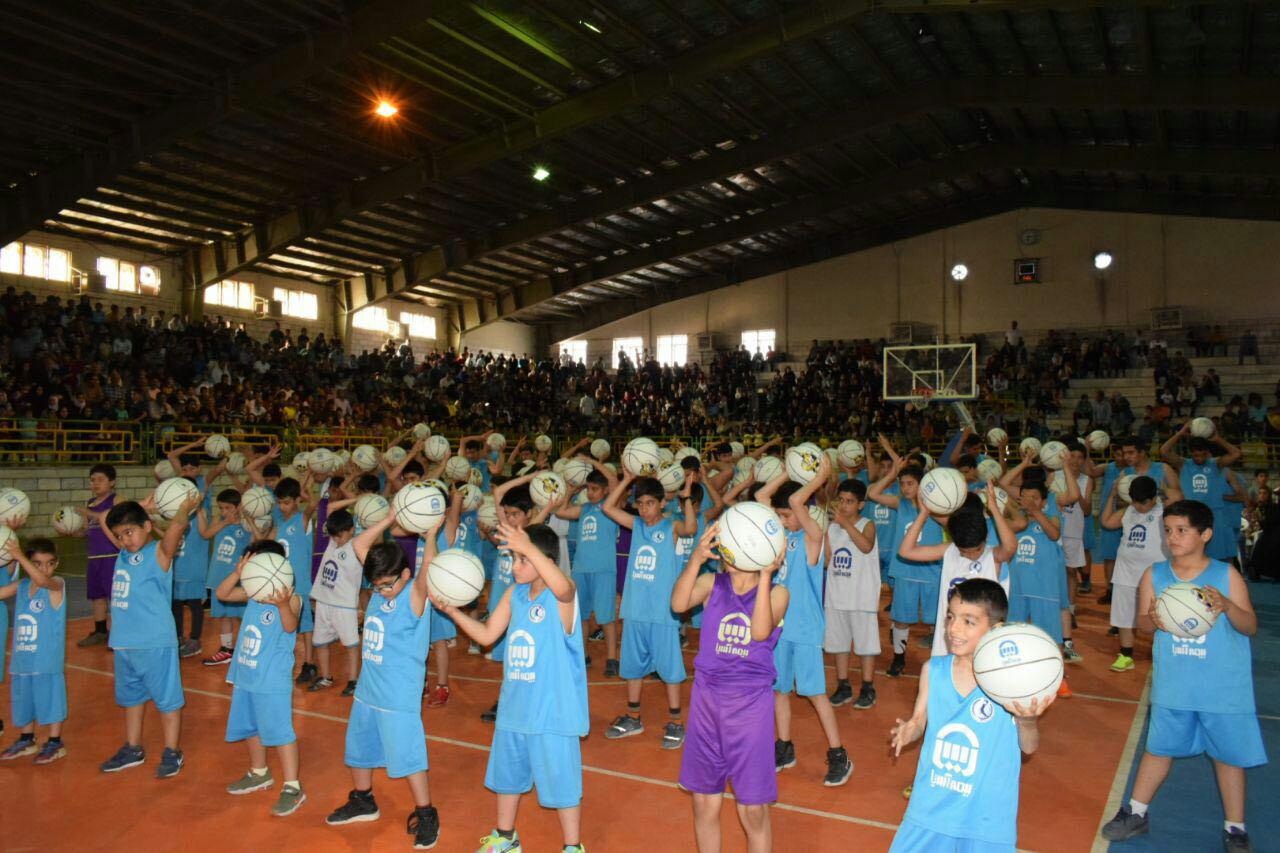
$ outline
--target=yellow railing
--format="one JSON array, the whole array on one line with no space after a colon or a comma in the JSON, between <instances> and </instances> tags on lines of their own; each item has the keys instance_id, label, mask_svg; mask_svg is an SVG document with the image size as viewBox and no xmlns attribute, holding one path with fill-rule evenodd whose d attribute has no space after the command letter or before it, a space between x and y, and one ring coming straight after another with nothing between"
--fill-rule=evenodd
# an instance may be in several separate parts
<instances>
[{"instance_id":1,"label":"yellow railing","mask_svg":"<svg viewBox=\"0 0 1280 853\"><path fill-rule=\"evenodd\" d=\"M50 425L27 419L0 420L0 465L47 465L85 462L91 464L97 462L126 463L140 460L140 432L127 426L105 424L101 426L92 425L76 426Z\"/></svg>"}]
</instances>

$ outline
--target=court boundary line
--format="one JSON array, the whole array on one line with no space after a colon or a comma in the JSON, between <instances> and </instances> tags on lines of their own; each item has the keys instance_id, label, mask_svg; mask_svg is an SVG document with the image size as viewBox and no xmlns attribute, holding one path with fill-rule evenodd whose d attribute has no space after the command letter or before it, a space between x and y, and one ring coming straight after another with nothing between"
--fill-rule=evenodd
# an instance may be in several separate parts
<instances>
[{"instance_id":1,"label":"court boundary line","mask_svg":"<svg viewBox=\"0 0 1280 853\"><path fill-rule=\"evenodd\" d=\"M1137 748L1150 704L1150 694L1154 671L1148 672L1141 697L1138 701L1129 730L1112 782L1106 803L1097 825L1097 829L1091 849L1091 853L1108 853L1112 843L1101 836L1101 829L1120 808L1121 800L1135 761Z\"/></svg>"}]
</instances>

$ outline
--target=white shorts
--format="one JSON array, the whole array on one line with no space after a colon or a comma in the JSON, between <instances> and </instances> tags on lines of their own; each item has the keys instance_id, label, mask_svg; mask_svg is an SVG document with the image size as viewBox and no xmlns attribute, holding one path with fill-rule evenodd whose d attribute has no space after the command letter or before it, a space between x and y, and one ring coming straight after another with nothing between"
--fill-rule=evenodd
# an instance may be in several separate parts
<instances>
[{"instance_id":1,"label":"white shorts","mask_svg":"<svg viewBox=\"0 0 1280 853\"><path fill-rule=\"evenodd\" d=\"M336 639L344 646L351 647L359 645L358 614L356 608L345 608L332 605L315 600L313 644L318 646L330 644Z\"/></svg>"},{"instance_id":2,"label":"white shorts","mask_svg":"<svg viewBox=\"0 0 1280 853\"><path fill-rule=\"evenodd\" d=\"M1113 581L1111 588L1110 625L1121 628L1131 629L1136 628L1136 618L1138 594L1138 587L1117 584Z\"/></svg>"},{"instance_id":3,"label":"white shorts","mask_svg":"<svg viewBox=\"0 0 1280 853\"><path fill-rule=\"evenodd\" d=\"M857 656L877 656L881 651L878 618L876 611L856 611L825 609L826 625L824 639L824 650L828 653L849 653L851 646Z\"/></svg>"},{"instance_id":4,"label":"white shorts","mask_svg":"<svg viewBox=\"0 0 1280 853\"><path fill-rule=\"evenodd\" d=\"M1063 535L1060 540L1064 556L1066 568L1073 569L1084 567L1086 563L1083 538L1070 538Z\"/></svg>"}]
</instances>

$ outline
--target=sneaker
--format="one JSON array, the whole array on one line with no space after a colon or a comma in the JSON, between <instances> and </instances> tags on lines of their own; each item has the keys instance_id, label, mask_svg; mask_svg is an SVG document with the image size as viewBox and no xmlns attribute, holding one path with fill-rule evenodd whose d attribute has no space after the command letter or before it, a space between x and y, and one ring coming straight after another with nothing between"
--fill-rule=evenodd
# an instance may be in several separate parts
<instances>
[{"instance_id":1,"label":"sneaker","mask_svg":"<svg viewBox=\"0 0 1280 853\"><path fill-rule=\"evenodd\" d=\"M671 721L666 724L660 743L662 749L667 750L679 749L683 744L685 740L685 727L682 723Z\"/></svg>"},{"instance_id":2,"label":"sneaker","mask_svg":"<svg viewBox=\"0 0 1280 853\"><path fill-rule=\"evenodd\" d=\"M861 688L858 696L853 706L854 710L867 710L874 707L877 699L877 695L874 686L864 684Z\"/></svg>"},{"instance_id":3,"label":"sneaker","mask_svg":"<svg viewBox=\"0 0 1280 853\"><path fill-rule=\"evenodd\" d=\"M1115 816L1102 827L1101 832L1102 837L1111 841L1122 841L1149 832L1149 815L1144 815L1140 817L1132 813L1130 807L1126 804L1119 809Z\"/></svg>"},{"instance_id":4,"label":"sneaker","mask_svg":"<svg viewBox=\"0 0 1280 853\"><path fill-rule=\"evenodd\" d=\"M426 703L427 707L438 708L446 705L450 697L450 688L446 685L439 685L435 690L428 693Z\"/></svg>"},{"instance_id":5,"label":"sneaker","mask_svg":"<svg viewBox=\"0 0 1280 853\"><path fill-rule=\"evenodd\" d=\"M844 746L827 750L827 759L828 769L823 782L824 786L831 787L844 785L850 777L853 771L853 765Z\"/></svg>"},{"instance_id":6,"label":"sneaker","mask_svg":"<svg viewBox=\"0 0 1280 853\"><path fill-rule=\"evenodd\" d=\"M196 656L200 654L202 650L200 641L193 639L187 639L180 644L178 650L180 658L188 658Z\"/></svg>"},{"instance_id":7,"label":"sneaker","mask_svg":"<svg viewBox=\"0 0 1280 853\"><path fill-rule=\"evenodd\" d=\"M1247 832L1233 828L1232 830L1223 830L1223 848L1226 853L1252 853L1253 848Z\"/></svg>"},{"instance_id":8,"label":"sneaker","mask_svg":"<svg viewBox=\"0 0 1280 853\"><path fill-rule=\"evenodd\" d=\"M433 848L439 839L440 825L437 809L433 806L416 807L408 816L406 825L408 833L414 836L414 842L413 849L424 850Z\"/></svg>"},{"instance_id":9,"label":"sneaker","mask_svg":"<svg viewBox=\"0 0 1280 853\"><path fill-rule=\"evenodd\" d=\"M1085 658L1072 646L1065 646L1063 652L1064 662L1068 664L1081 664Z\"/></svg>"},{"instance_id":10,"label":"sneaker","mask_svg":"<svg viewBox=\"0 0 1280 853\"><path fill-rule=\"evenodd\" d=\"M488 709L480 714L480 718L482 722L491 723L496 723L496 719L498 714L498 703L496 700L493 705Z\"/></svg>"},{"instance_id":11,"label":"sneaker","mask_svg":"<svg viewBox=\"0 0 1280 853\"><path fill-rule=\"evenodd\" d=\"M585 848L581 843L574 845L567 845L562 848L562 853L585 853Z\"/></svg>"},{"instance_id":12,"label":"sneaker","mask_svg":"<svg viewBox=\"0 0 1280 853\"><path fill-rule=\"evenodd\" d=\"M886 674L889 677L897 678L903 674L905 670L905 654L895 654Z\"/></svg>"},{"instance_id":13,"label":"sneaker","mask_svg":"<svg viewBox=\"0 0 1280 853\"><path fill-rule=\"evenodd\" d=\"M1071 698L1073 694L1067 682L1064 678L1059 687L1056 695L1060 698Z\"/></svg>"},{"instance_id":14,"label":"sneaker","mask_svg":"<svg viewBox=\"0 0 1280 853\"><path fill-rule=\"evenodd\" d=\"M30 755L36 754L40 749L33 736L28 738L24 737L18 739L12 744L0 753L0 760L12 760Z\"/></svg>"},{"instance_id":15,"label":"sneaker","mask_svg":"<svg viewBox=\"0 0 1280 853\"><path fill-rule=\"evenodd\" d=\"M271 810L273 816L283 817L292 814L307 800L306 795L301 788L286 784L282 789L281 793Z\"/></svg>"},{"instance_id":16,"label":"sneaker","mask_svg":"<svg viewBox=\"0 0 1280 853\"><path fill-rule=\"evenodd\" d=\"M513 832L512 838L508 839L498 834L496 829L487 836L480 840L480 846L475 853L521 853L522 849L519 839L518 834Z\"/></svg>"},{"instance_id":17,"label":"sneaker","mask_svg":"<svg viewBox=\"0 0 1280 853\"><path fill-rule=\"evenodd\" d=\"M211 656L203 660L202 664L206 666L215 666L226 665L231 662L233 655L231 650L225 647L222 647Z\"/></svg>"},{"instance_id":18,"label":"sneaker","mask_svg":"<svg viewBox=\"0 0 1280 853\"><path fill-rule=\"evenodd\" d=\"M797 762L795 750L793 742L787 741L775 740L775 771L780 772L785 769L795 766Z\"/></svg>"},{"instance_id":19,"label":"sneaker","mask_svg":"<svg viewBox=\"0 0 1280 853\"><path fill-rule=\"evenodd\" d=\"M1111 671L1116 672L1125 672L1134 670L1135 666L1134 659L1130 656L1119 654L1116 659L1110 667Z\"/></svg>"},{"instance_id":20,"label":"sneaker","mask_svg":"<svg viewBox=\"0 0 1280 853\"><path fill-rule=\"evenodd\" d=\"M106 644L108 640L108 634L94 630L84 638L77 642L77 646L83 648Z\"/></svg>"},{"instance_id":21,"label":"sneaker","mask_svg":"<svg viewBox=\"0 0 1280 853\"><path fill-rule=\"evenodd\" d=\"M125 743L110 759L100 765L100 770L107 773L116 772L145 763L145 750L140 746L136 746Z\"/></svg>"},{"instance_id":22,"label":"sneaker","mask_svg":"<svg viewBox=\"0 0 1280 853\"><path fill-rule=\"evenodd\" d=\"M913 785L908 785L903 788L901 793L903 798L909 800L912 794L913 790Z\"/></svg>"},{"instance_id":23,"label":"sneaker","mask_svg":"<svg viewBox=\"0 0 1280 853\"><path fill-rule=\"evenodd\" d=\"M176 750L166 747L163 751L162 756L155 774L156 779L165 779L178 775L185 762L184 754L180 750Z\"/></svg>"},{"instance_id":24,"label":"sneaker","mask_svg":"<svg viewBox=\"0 0 1280 853\"><path fill-rule=\"evenodd\" d=\"M351 790L346 803L331 813L326 819L326 823L330 825L343 825L355 822L364 822L378 820L380 813L371 790L367 792Z\"/></svg>"},{"instance_id":25,"label":"sneaker","mask_svg":"<svg viewBox=\"0 0 1280 853\"><path fill-rule=\"evenodd\" d=\"M1112 591L1109 589L1099 597L1098 604L1103 605L1109 605L1112 601Z\"/></svg>"},{"instance_id":26,"label":"sneaker","mask_svg":"<svg viewBox=\"0 0 1280 853\"><path fill-rule=\"evenodd\" d=\"M476 642L471 642L468 647L467 652L468 655L477 655L477 656L482 654L482 648Z\"/></svg>"},{"instance_id":27,"label":"sneaker","mask_svg":"<svg viewBox=\"0 0 1280 853\"><path fill-rule=\"evenodd\" d=\"M608 739L619 739L640 734L644 731L644 726L639 717L624 714L615 719L605 731L604 736Z\"/></svg>"},{"instance_id":28,"label":"sneaker","mask_svg":"<svg viewBox=\"0 0 1280 853\"><path fill-rule=\"evenodd\" d=\"M65 746L61 741L56 741L48 740L43 745L33 761L34 765L43 765L51 763L66 756L67 752Z\"/></svg>"},{"instance_id":29,"label":"sneaker","mask_svg":"<svg viewBox=\"0 0 1280 853\"><path fill-rule=\"evenodd\" d=\"M835 707L839 707L852 701L853 697L851 686L848 682L839 682L835 691L829 697L830 704Z\"/></svg>"},{"instance_id":30,"label":"sneaker","mask_svg":"<svg viewBox=\"0 0 1280 853\"><path fill-rule=\"evenodd\" d=\"M341 692L341 696L346 697L352 697L356 691L357 683L356 681L349 681Z\"/></svg>"},{"instance_id":31,"label":"sneaker","mask_svg":"<svg viewBox=\"0 0 1280 853\"><path fill-rule=\"evenodd\" d=\"M689 641L686 630L681 629L679 633L680 641L680 649L685 649L689 646Z\"/></svg>"},{"instance_id":32,"label":"sneaker","mask_svg":"<svg viewBox=\"0 0 1280 853\"><path fill-rule=\"evenodd\" d=\"M1093 590L1091 581L1086 581L1077 585L1077 594L1091 594Z\"/></svg>"},{"instance_id":33,"label":"sneaker","mask_svg":"<svg viewBox=\"0 0 1280 853\"><path fill-rule=\"evenodd\" d=\"M310 685L307 692L315 692L326 689L333 686L334 682L331 678L325 677L317 677Z\"/></svg>"},{"instance_id":34,"label":"sneaker","mask_svg":"<svg viewBox=\"0 0 1280 853\"><path fill-rule=\"evenodd\" d=\"M318 670L315 664L304 663L301 667L298 675L295 680L295 684L300 687L310 685L318 676Z\"/></svg>"},{"instance_id":35,"label":"sneaker","mask_svg":"<svg viewBox=\"0 0 1280 853\"><path fill-rule=\"evenodd\" d=\"M272 787L274 780L269 770L263 774L255 774L251 771L247 772L244 776L226 787L227 793L234 795L243 795Z\"/></svg>"},{"instance_id":36,"label":"sneaker","mask_svg":"<svg viewBox=\"0 0 1280 853\"><path fill-rule=\"evenodd\" d=\"M598 628L590 634L587 639L593 642L602 642L605 638L605 634L602 628Z\"/></svg>"},{"instance_id":37,"label":"sneaker","mask_svg":"<svg viewBox=\"0 0 1280 853\"><path fill-rule=\"evenodd\" d=\"M607 678L612 677L619 677L620 662L616 659L607 659L604 667L603 676Z\"/></svg>"},{"instance_id":38,"label":"sneaker","mask_svg":"<svg viewBox=\"0 0 1280 853\"><path fill-rule=\"evenodd\" d=\"M923 649L931 649L934 641L934 635L932 631L930 633L920 638L917 642L917 647Z\"/></svg>"},{"instance_id":39,"label":"sneaker","mask_svg":"<svg viewBox=\"0 0 1280 853\"><path fill-rule=\"evenodd\" d=\"M492 651L486 652L483 656L485 660L490 661L496 661Z\"/></svg>"},{"instance_id":40,"label":"sneaker","mask_svg":"<svg viewBox=\"0 0 1280 853\"><path fill-rule=\"evenodd\" d=\"M1107 632L1107 636L1115 637L1119 635L1119 627L1112 626Z\"/></svg>"}]
</instances>

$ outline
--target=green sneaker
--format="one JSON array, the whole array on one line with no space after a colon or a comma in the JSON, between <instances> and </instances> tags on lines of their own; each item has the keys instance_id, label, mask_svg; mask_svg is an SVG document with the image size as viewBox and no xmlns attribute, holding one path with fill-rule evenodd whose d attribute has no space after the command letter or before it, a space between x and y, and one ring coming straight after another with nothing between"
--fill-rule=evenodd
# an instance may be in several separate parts
<instances>
[{"instance_id":1,"label":"green sneaker","mask_svg":"<svg viewBox=\"0 0 1280 853\"><path fill-rule=\"evenodd\" d=\"M1123 672L1132 671L1135 667L1135 662L1132 657L1120 653L1110 667L1111 671L1116 672Z\"/></svg>"},{"instance_id":2,"label":"green sneaker","mask_svg":"<svg viewBox=\"0 0 1280 853\"><path fill-rule=\"evenodd\" d=\"M266 789L273 785L273 779L269 770L264 774L258 775L248 771L243 777L227 786L227 793L234 795L242 795Z\"/></svg>"},{"instance_id":3,"label":"green sneaker","mask_svg":"<svg viewBox=\"0 0 1280 853\"><path fill-rule=\"evenodd\" d=\"M271 815L281 817L291 815L307 798L301 788L286 784L282 789L281 793L271 811Z\"/></svg>"},{"instance_id":4,"label":"green sneaker","mask_svg":"<svg viewBox=\"0 0 1280 853\"><path fill-rule=\"evenodd\" d=\"M481 840L481 845L475 853L521 853L522 849L519 838L518 833L514 833L512 839L507 839L499 835L496 828L492 833Z\"/></svg>"}]
</instances>

